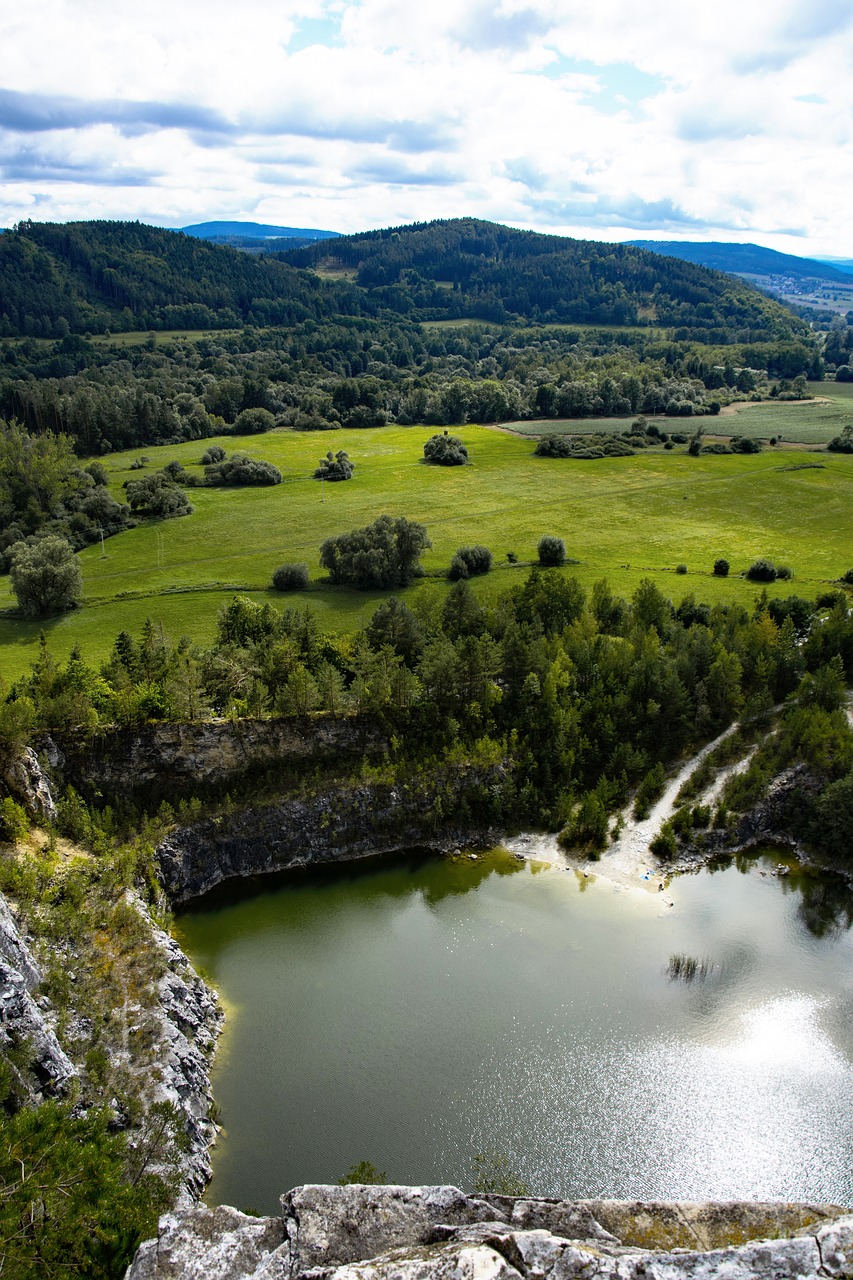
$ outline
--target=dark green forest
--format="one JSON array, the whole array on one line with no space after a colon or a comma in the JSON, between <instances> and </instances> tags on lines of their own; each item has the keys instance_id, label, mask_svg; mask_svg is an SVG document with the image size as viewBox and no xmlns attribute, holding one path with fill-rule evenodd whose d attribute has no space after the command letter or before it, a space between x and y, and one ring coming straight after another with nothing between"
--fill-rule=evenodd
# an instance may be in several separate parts
<instances>
[{"instance_id":1,"label":"dark green forest","mask_svg":"<svg viewBox=\"0 0 853 1280\"><path fill-rule=\"evenodd\" d=\"M30 433L66 433L83 456L249 429L240 415L263 409L262 423L301 430L422 422L439 426L556 417L594 417L643 413L700 416L737 395L787 394L790 379L822 376L822 355L807 326L783 307L740 282L700 267L633 249L515 231L487 223L458 220L342 238L287 255L247 255L178 233L132 223L24 224L0 237L0 418L19 421ZM311 268L332 254L358 281L322 278ZM149 333L137 344L110 339L124 331ZM466 320L463 327L431 328L437 320Z\"/></svg>"}]
</instances>

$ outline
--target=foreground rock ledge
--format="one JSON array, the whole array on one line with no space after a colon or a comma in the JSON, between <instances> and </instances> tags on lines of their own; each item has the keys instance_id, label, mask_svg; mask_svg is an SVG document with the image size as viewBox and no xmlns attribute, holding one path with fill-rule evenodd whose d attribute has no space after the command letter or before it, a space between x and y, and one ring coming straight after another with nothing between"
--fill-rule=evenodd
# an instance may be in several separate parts
<instances>
[{"instance_id":1,"label":"foreground rock ledge","mask_svg":"<svg viewBox=\"0 0 853 1280\"><path fill-rule=\"evenodd\" d=\"M806 1280L812 1277L853 1278L853 1214L838 1206L788 1203L572 1201L465 1194L453 1186L305 1185L283 1195L281 1217L254 1218L224 1206L212 1210L202 1206L161 1218L158 1238L141 1245L126 1280L353 1280L585 1280Z\"/></svg>"}]
</instances>

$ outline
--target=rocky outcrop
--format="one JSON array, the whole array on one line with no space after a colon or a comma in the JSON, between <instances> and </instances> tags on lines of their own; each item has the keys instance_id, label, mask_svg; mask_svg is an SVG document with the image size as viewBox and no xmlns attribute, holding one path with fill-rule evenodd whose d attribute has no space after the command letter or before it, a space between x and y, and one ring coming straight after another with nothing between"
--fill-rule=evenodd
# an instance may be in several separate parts
<instances>
[{"instance_id":1,"label":"rocky outcrop","mask_svg":"<svg viewBox=\"0 0 853 1280\"><path fill-rule=\"evenodd\" d=\"M55 822L57 815L52 789L47 775L35 751L30 747L26 747L10 757L0 760L0 780L12 796L21 803L31 818L39 822Z\"/></svg>"},{"instance_id":2,"label":"rocky outcrop","mask_svg":"<svg viewBox=\"0 0 853 1280\"><path fill-rule=\"evenodd\" d=\"M198 975L176 941L157 926L136 894L127 894L128 904L143 917L148 937L146 946L160 954L162 975L157 982L150 1008L128 1007L127 1014L131 1032L146 1024L144 1057L133 1048L135 1037L127 1035L127 1047L113 1046L112 1064L127 1069L128 1078L136 1079L140 1101L145 1108L159 1102L170 1103L186 1136L186 1149L181 1151L179 1207L189 1207L201 1194L211 1175L210 1146L215 1139L209 1071L223 1017L215 994ZM92 1024L73 1004L65 1010L66 1029L61 1038L55 1032L55 1010L40 989L42 974L39 963L19 929L8 903L0 894L0 1051L13 1068L13 1093L19 1103L32 1106L52 1097L63 1097L75 1076L80 1078L84 1106L86 1099L86 1075L83 1064ZM127 1133L131 1146L142 1137L133 1128ZM116 1124L127 1123L117 1110Z\"/></svg>"},{"instance_id":3,"label":"rocky outcrop","mask_svg":"<svg viewBox=\"0 0 853 1280\"><path fill-rule=\"evenodd\" d=\"M749 810L737 816L732 825L700 833L689 840L667 864L671 871L690 870L718 856L736 855L761 846L787 847L803 864L814 861L812 853L793 833L805 806L819 794L825 783L805 765L800 764L785 770L772 780L761 799Z\"/></svg>"},{"instance_id":4,"label":"rocky outcrop","mask_svg":"<svg viewBox=\"0 0 853 1280\"><path fill-rule=\"evenodd\" d=\"M84 738L70 735L55 743L45 737L37 744L40 755L60 751L62 777L82 793L108 796L138 794L170 797L228 788L240 779L278 765L304 767L306 762L340 761L383 753L387 748L387 739L377 726L364 717L305 716L258 720L248 719L149 724L131 728L113 728Z\"/></svg>"},{"instance_id":5,"label":"rocky outcrop","mask_svg":"<svg viewBox=\"0 0 853 1280\"><path fill-rule=\"evenodd\" d=\"M643 1203L467 1196L455 1187L345 1186L307 1185L285 1194L279 1218L252 1218L226 1206L211 1210L203 1206L161 1218L158 1238L141 1245L126 1280L571 1280L802 1280L853 1277L853 1218L837 1207L824 1205Z\"/></svg>"},{"instance_id":6,"label":"rocky outcrop","mask_svg":"<svg viewBox=\"0 0 853 1280\"><path fill-rule=\"evenodd\" d=\"M505 772L499 767L461 770L429 784L361 784L332 788L320 795L290 799L179 828L162 841L157 851L165 891L175 906L207 893L225 879L319 865L420 848L441 852L469 842L492 840L496 834L471 818L463 825L453 822L453 815L482 809L491 789L500 786Z\"/></svg>"},{"instance_id":7,"label":"rocky outcrop","mask_svg":"<svg viewBox=\"0 0 853 1280\"><path fill-rule=\"evenodd\" d=\"M36 994L43 976L25 940L21 935L7 901L0 894L0 1051L13 1068L13 1091L23 1101L31 1105L62 1094L77 1070L59 1043L53 1027L50 1002Z\"/></svg>"},{"instance_id":8,"label":"rocky outcrop","mask_svg":"<svg viewBox=\"0 0 853 1280\"><path fill-rule=\"evenodd\" d=\"M216 1128L211 1118L213 1103L209 1073L217 1038L221 1030L223 1016L215 994L198 975L175 939L156 926L140 902L138 907L149 921L153 946L159 949L165 961L165 971L157 986L158 1005L155 1011L157 1073L150 1085L153 1100L169 1102L177 1109L188 1140L187 1150L183 1158L183 1180L178 1205L186 1208L198 1199L211 1177L210 1147L215 1140Z\"/></svg>"}]
</instances>

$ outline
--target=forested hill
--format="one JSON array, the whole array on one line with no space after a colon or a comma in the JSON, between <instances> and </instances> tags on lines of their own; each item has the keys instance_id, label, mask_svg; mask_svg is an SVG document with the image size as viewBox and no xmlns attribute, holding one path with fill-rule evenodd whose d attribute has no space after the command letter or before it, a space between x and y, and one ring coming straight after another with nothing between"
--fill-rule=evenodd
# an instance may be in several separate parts
<instances>
[{"instance_id":1,"label":"forested hill","mask_svg":"<svg viewBox=\"0 0 853 1280\"><path fill-rule=\"evenodd\" d=\"M0 336L60 337L67 333L164 329L211 329L253 325L280 325L362 311L362 300L348 283L327 283L276 258L257 258L175 231L151 227L140 223L93 221L63 224L27 222L0 237Z\"/></svg>"},{"instance_id":2,"label":"forested hill","mask_svg":"<svg viewBox=\"0 0 853 1280\"><path fill-rule=\"evenodd\" d=\"M415 309L428 318L474 317L499 322L521 317L538 323L605 324L650 324L684 331L676 336L693 337L712 342L753 341L759 338L800 336L806 329L788 310L742 283L699 266L630 247L522 231L474 219L453 219L342 237L288 253L287 260L298 266L356 271L357 282L395 310Z\"/></svg>"},{"instance_id":3,"label":"forested hill","mask_svg":"<svg viewBox=\"0 0 853 1280\"><path fill-rule=\"evenodd\" d=\"M790 311L739 281L695 265L636 249L516 230L477 220L457 219L338 238L283 255L251 256L177 232L133 223L25 223L0 237L0 336L63 337L66 333L280 326L350 315L374 316L382 309L413 320L474 318L486 321L612 325L649 325L674 330L674 338L722 344L802 338L808 330Z\"/></svg>"},{"instance_id":4,"label":"forested hill","mask_svg":"<svg viewBox=\"0 0 853 1280\"><path fill-rule=\"evenodd\" d=\"M631 242L632 246L649 250L661 255L676 258L728 273L755 276L779 276L796 280L817 279L849 285L849 274L822 261L782 253L750 243L696 242L662 242L637 240Z\"/></svg>"}]
</instances>

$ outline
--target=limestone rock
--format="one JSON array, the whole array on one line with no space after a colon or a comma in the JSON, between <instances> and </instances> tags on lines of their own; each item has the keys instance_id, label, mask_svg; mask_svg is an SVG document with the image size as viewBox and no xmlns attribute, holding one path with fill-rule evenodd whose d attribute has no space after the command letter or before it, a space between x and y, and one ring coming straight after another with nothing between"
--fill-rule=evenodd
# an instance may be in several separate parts
<instances>
[{"instance_id":1,"label":"limestone rock","mask_svg":"<svg viewBox=\"0 0 853 1280\"><path fill-rule=\"evenodd\" d=\"M177 1207L189 1207L201 1194L211 1175L210 1148L215 1139L217 1129L209 1118L212 1101L209 1073L216 1041L221 1030L223 1016L215 994L198 975L176 941L156 925L141 900L131 894L136 908L145 919L151 934L152 945L160 950L165 962L165 971L157 986L158 1006L155 1010L158 1039L156 1054L158 1066L157 1079L151 1083L152 1099L168 1101L180 1111L189 1142L183 1170L184 1183Z\"/></svg>"},{"instance_id":2,"label":"limestone rock","mask_svg":"<svg viewBox=\"0 0 853 1280\"><path fill-rule=\"evenodd\" d=\"M126 1280L281 1280L816 1280L820 1277L853 1278L853 1218L832 1206L723 1203L709 1204L539 1200L493 1196L468 1196L453 1186L337 1186L305 1185L282 1196L282 1220L250 1219L230 1209L195 1209L186 1215L171 1215L161 1220L159 1239L141 1246ZM686 1237L694 1241L691 1249L673 1243ZM639 1239L657 1242L647 1249L636 1245ZM762 1231L781 1238L756 1238ZM523 1226L539 1220L552 1226Z\"/></svg>"},{"instance_id":3,"label":"limestone rock","mask_svg":"<svg viewBox=\"0 0 853 1280\"><path fill-rule=\"evenodd\" d=\"M28 989L27 979L20 972L5 961L0 961L0 1052L6 1055L18 1050L25 1051L26 1063L16 1068L18 1088L29 1103L37 1103L49 1097L61 1094L75 1073L74 1066L61 1047L54 1032L47 1022L43 1012L35 1002Z\"/></svg>"},{"instance_id":4,"label":"limestone rock","mask_svg":"<svg viewBox=\"0 0 853 1280\"><path fill-rule=\"evenodd\" d=\"M3 764L0 776L13 796L17 798L27 811L30 817L38 821L56 821L57 813L49 781L34 750L30 747L25 747L15 756Z\"/></svg>"},{"instance_id":5,"label":"limestone rock","mask_svg":"<svg viewBox=\"0 0 853 1280\"><path fill-rule=\"evenodd\" d=\"M231 1280L236 1277L256 1275L259 1266L282 1242L284 1235L282 1221L276 1218L254 1218L223 1205L212 1210L201 1204L179 1215L167 1214L160 1218L158 1239L140 1247L127 1275L131 1280Z\"/></svg>"},{"instance_id":6,"label":"limestone rock","mask_svg":"<svg viewBox=\"0 0 853 1280\"><path fill-rule=\"evenodd\" d=\"M282 1209L295 1266L302 1272L321 1266L334 1266L376 1256L399 1247L428 1244L435 1240L438 1224L453 1225L495 1219L494 1209L483 1201L468 1197L455 1187L445 1186L408 1187L354 1184L346 1186L306 1185L292 1190L282 1198Z\"/></svg>"},{"instance_id":7,"label":"limestone rock","mask_svg":"<svg viewBox=\"0 0 853 1280\"><path fill-rule=\"evenodd\" d=\"M21 937L17 924L7 901L0 894L0 957L19 973L28 991L33 991L42 980L41 973L26 944Z\"/></svg>"},{"instance_id":8,"label":"limestone rock","mask_svg":"<svg viewBox=\"0 0 853 1280\"><path fill-rule=\"evenodd\" d=\"M421 848L444 852L478 837L490 843L497 833L443 825L437 832L434 816L435 797L450 788L460 801L499 781L503 771L497 766L454 770L416 785L359 784L330 787L318 795L281 800L275 804L247 808L226 817L205 820L170 833L156 849L164 886L172 904L179 905L204 894L226 879Z\"/></svg>"},{"instance_id":9,"label":"limestone rock","mask_svg":"<svg viewBox=\"0 0 853 1280\"><path fill-rule=\"evenodd\" d=\"M820 1228L815 1236L820 1253L823 1271L829 1277L848 1278L853 1276L853 1216L845 1216Z\"/></svg>"},{"instance_id":10,"label":"limestone rock","mask_svg":"<svg viewBox=\"0 0 853 1280\"><path fill-rule=\"evenodd\" d=\"M174 797L189 786L190 790L222 784L226 790L242 777L289 761L334 760L385 753L387 736L363 717L304 716L257 720L249 719L161 723L109 730L94 739L69 735L63 739L63 776L84 793L94 787L106 796L138 792Z\"/></svg>"}]
</instances>

